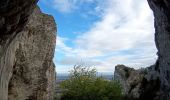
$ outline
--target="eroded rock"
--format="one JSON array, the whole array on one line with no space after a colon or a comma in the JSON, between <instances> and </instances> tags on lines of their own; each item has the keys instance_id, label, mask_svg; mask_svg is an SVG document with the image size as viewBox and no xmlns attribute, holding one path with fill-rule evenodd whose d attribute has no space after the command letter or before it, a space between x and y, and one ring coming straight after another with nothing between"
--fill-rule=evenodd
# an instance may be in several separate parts
<instances>
[{"instance_id":1,"label":"eroded rock","mask_svg":"<svg viewBox=\"0 0 170 100\"><path fill-rule=\"evenodd\" d=\"M168 0L148 0L148 2L150 6L153 11L155 19L155 38L156 46L158 50L158 60L155 67L155 71L159 73L160 85L160 91L161 95L160 100L169 100L170 98L170 1Z\"/></svg>"},{"instance_id":2,"label":"eroded rock","mask_svg":"<svg viewBox=\"0 0 170 100\"><path fill-rule=\"evenodd\" d=\"M140 97L141 92L140 87L143 80L143 77L146 75L147 71L146 69L135 70L135 69L127 67L128 66L121 65L117 65L115 68L114 79L120 83L123 89L123 94L129 98L136 98L136 99Z\"/></svg>"},{"instance_id":3,"label":"eroded rock","mask_svg":"<svg viewBox=\"0 0 170 100\"><path fill-rule=\"evenodd\" d=\"M23 31L18 34L17 38L19 45L20 46L16 49L15 56L15 62L13 68L13 74L9 84L9 100L28 100L26 99L33 100L52 100L52 93L53 87L55 80L55 73L53 61L52 62L55 46L55 40L56 40L55 36L56 26L52 17L48 15L42 14L38 8L37 7L31 16L29 22Z\"/></svg>"},{"instance_id":4,"label":"eroded rock","mask_svg":"<svg viewBox=\"0 0 170 100\"><path fill-rule=\"evenodd\" d=\"M0 3L0 100L53 100L55 79L55 68L52 60L53 58L55 45L56 35L55 37L56 27L55 22L52 16L46 15L47 14L42 14L38 7L36 9L36 4L38 0L1 0Z\"/></svg>"}]
</instances>

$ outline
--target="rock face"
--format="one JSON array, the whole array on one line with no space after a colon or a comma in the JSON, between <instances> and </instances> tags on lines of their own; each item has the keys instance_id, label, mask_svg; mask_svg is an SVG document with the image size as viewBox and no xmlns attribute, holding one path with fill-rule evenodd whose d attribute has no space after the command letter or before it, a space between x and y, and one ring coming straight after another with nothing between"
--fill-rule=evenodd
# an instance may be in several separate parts
<instances>
[{"instance_id":1,"label":"rock face","mask_svg":"<svg viewBox=\"0 0 170 100\"><path fill-rule=\"evenodd\" d=\"M128 97L133 98L139 98L140 94L140 87L144 76L146 72L146 70L136 70L132 68L127 67L123 65L117 65L115 68L114 79L118 81L121 85L123 88L123 93L125 96L128 95Z\"/></svg>"},{"instance_id":2,"label":"rock face","mask_svg":"<svg viewBox=\"0 0 170 100\"><path fill-rule=\"evenodd\" d=\"M56 36L55 37L56 27L55 22L52 16L46 15L47 14L42 14L38 7L36 7L37 0L1 0L0 3L0 100L53 100L55 80L55 67L53 61L52 61L54 53Z\"/></svg>"},{"instance_id":3,"label":"rock face","mask_svg":"<svg viewBox=\"0 0 170 100\"><path fill-rule=\"evenodd\" d=\"M169 100L170 98L170 1L168 0L148 0L148 2L150 6L154 13L155 21L155 38L156 46L158 50L158 60L156 64L155 69L158 73L159 72L160 83L161 99L164 100Z\"/></svg>"},{"instance_id":4,"label":"rock face","mask_svg":"<svg viewBox=\"0 0 170 100\"><path fill-rule=\"evenodd\" d=\"M147 68L147 72L143 77L142 81L139 81L140 86L139 87L141 88L136 88L138 92L140 90L138 99L143 100L170 100L170 1L168 0L148 0L149 5L150 7L153 11L155 19L155 40L156 46L158 50L158 59L154 65ZM118 78L123 79L123 81L121 81L125 84L122 86L126 86L126 88L124 87L125 93L127 89L128 88L132 88L127 86L130 86L128 85L129 83L127 79L124 79L125 76L118 75L120 76L122 76ZM115 73L120 74L122 73L118 70L123 69L121 68L116 68ZM134 76L130 76L134 78L138 77L138 75L136 76ZM128 95L132 93L134 95L132 92L129 92ZM123 73L125 73L125 72L121 72Z\"/></svg>"},{"instance_id":5,"label":"rock face","mask_svg":"<svg viewBox=\"0 0 170 100\"><path fill-rule=\"evenodd\" d=\"M144 69L145 68L137 70L136 70L132 68L127 67L123 65L117 65L115 69L115 72L114 77L116 81L118 81L121 85L123 89L123 93L125 97L125 99L123 100L165 100L160 98L163 96L162 95L160 89L160 82L159 73L155 71L155 65L149 67ZM166 100L168 100L168 99L164 99Z\"/></svg>"},{"instance_id":6,"label":"rock face","mask_svg":"<svg viewBox=\"0 0 170 100\"><path fill-rule=\"evenodd\" d=\"M15 33L17 33L22 30L25 25L26 24L30 14L31 14L36 5L36 2L37 4L38 0L29 0L25 1L21 0L14 0L16 1L10 0L1 0L0 3L0 30L1 44L4 44L5 40L9 39L9 35L11 35Z\"/></svg>"}]
</instances>

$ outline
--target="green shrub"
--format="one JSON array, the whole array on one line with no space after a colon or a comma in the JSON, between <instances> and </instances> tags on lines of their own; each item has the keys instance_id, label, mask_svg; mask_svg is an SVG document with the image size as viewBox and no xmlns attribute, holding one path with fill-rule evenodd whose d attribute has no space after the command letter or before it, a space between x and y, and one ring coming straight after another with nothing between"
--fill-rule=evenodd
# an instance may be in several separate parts
<instances>
[{"instance_id":1,"label":"green shrub","mask_svg":"<svg viewBox=\"0 0 170 100\"><path fill-rule=\"evenodd\" d=\"M74 68L70 73L70 77L69 79L64 81L61 83L61 87L62 89L66 89L67 91L64 92L61 98L61 100L120 100L122 96L122 93L120 85L116 82L112 80L113 81L110 81L106 80L101 77L97 77L96 74L96 69L87 67L83 67L82 65L76 65L78 66L74 66Z\"/></svg>"}]
</instances>

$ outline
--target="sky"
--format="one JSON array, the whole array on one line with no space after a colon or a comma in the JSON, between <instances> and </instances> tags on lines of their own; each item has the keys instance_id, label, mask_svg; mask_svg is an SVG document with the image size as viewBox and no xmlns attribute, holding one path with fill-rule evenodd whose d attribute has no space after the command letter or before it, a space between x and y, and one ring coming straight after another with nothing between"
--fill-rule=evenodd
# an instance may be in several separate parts
<instances>
[{"instance_id":1,"label":"sky","mask_svg":"<svg viewBox=\"0 0 170 100\"><path fill-rule=\"evenodd\" d=\"M57 34L55 54L54 58L54 62L56 66L56 71L59 73L66 73L73 68L74 65L79 64L83 64L94 67L100 72L113 73L116 65L121 64L137 69L143 67L147 67L155 63L157 58L156 53L157 52L154 41L154 29L153 14L148 5L146 0L40 0L38 4L42 11L53 16L57 24Z\"/></svg>"}]
</instances>

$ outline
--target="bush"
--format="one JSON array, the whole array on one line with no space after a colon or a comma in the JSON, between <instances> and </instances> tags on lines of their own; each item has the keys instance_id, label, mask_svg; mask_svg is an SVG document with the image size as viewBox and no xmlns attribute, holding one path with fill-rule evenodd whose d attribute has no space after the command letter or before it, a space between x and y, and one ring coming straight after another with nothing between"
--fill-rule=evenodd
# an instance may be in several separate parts
<instances>
[{"instance_id":1,"label":"bush","mask_svg":"<svg viewBox=\"0 0 170 100\"><path fill-rule=\"evenodd\" d=\"M82 65L76 65L78 66L74 66L74 68L70 73L70 77L69 79L64 81L61 83L61 87L62 89L66 89L67 91L64 92L61 98L61 100L120 100L122 96L121 88L119 84L113 80L111 81L106 80L101 77L97 77L96 74L96 69L87 67L83 67Z\"/></svg>"}]
</instances>

